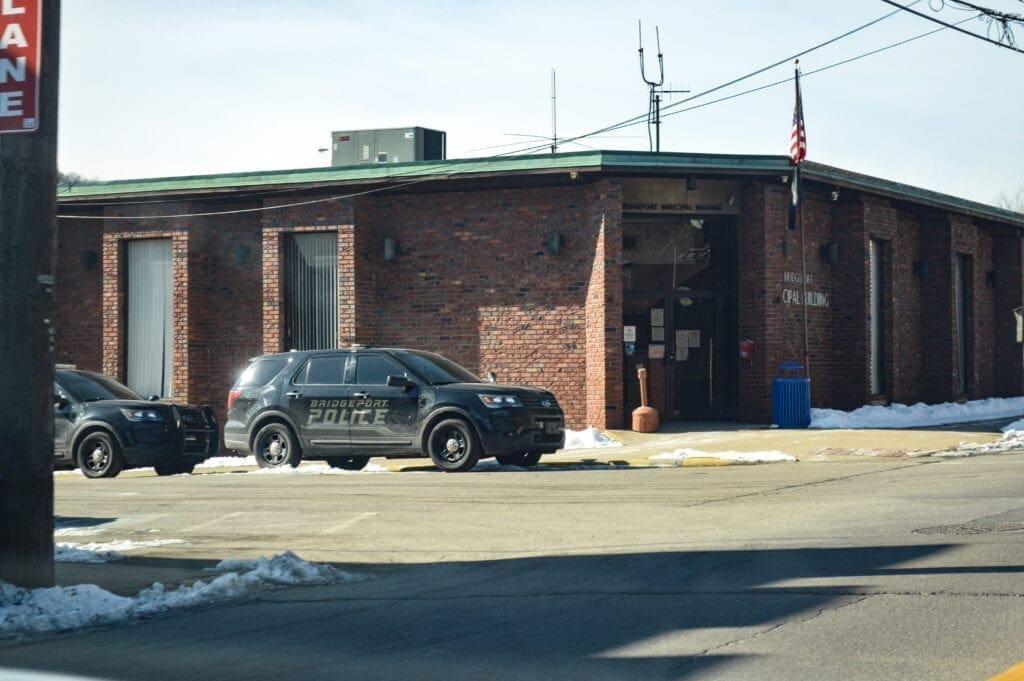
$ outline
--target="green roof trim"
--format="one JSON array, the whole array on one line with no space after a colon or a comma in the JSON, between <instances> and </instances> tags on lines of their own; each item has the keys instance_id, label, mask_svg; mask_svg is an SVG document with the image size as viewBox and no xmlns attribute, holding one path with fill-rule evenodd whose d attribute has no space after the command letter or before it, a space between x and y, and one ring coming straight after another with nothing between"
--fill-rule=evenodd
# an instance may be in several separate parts
<instances>
[{"instance_id":1,"label":"green roof trim","mask_svg":"<svg viewBox=\"0 0 1024 681\"><path fill-rule=\"evenodd\" d=\"M293 187L298 189L347 184L413 183L426 181L517 174L549 174L568 170L630 174L691 173L773 175L787 175L793 170L788 156L753 156L596 150L525 156L507 156L351 166L105 181L79 183L67 189L58 189L57 200L65 204L145 195L222 193L234 190ZM1024 226L1023 214L916 187L856 173L806 160L803 165L805 179L918 202L987 219Z\"/></svg>"}]
</instances>

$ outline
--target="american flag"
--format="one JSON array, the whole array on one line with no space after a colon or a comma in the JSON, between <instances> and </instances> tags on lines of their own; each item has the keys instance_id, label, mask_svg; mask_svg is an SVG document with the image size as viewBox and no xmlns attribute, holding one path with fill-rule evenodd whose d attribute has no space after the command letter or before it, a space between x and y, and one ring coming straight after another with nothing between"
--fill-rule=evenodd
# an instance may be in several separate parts
<instances>
[{"instance_id":1,"label":"american flag","mask_svg":"<svg viewBox=\"0 0 1024 681\"><path fill-rule=\"evenodd\" d=\"M796 165L806 158L807 152L806 130L805 127L799 80L799 69L795 69L796 98L791 135L790 150L790 156L793 164Z\"/></svg>"}]
</instances>

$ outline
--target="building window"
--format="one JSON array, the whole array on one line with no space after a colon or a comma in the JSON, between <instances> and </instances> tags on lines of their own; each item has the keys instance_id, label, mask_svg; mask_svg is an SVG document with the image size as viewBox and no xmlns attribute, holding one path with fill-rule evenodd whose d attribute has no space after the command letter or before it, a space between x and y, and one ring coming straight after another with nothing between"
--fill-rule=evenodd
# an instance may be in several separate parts
<instances>
[{"instance_id":1,"label":"building window","mask_svg":"<svg viewBox=\"0 0 1024 681\"><path fill-rule=\"evenodd\" d=\"M285 239L285 346L290 349L329 349L338 347L338 278L337 235L333 232L328 233L292 234Z\"/></svg>"},{"instance_id":2,"label":"building window","mask_svg":"<svg viewBox=\"0 0 1024 681\"><path fill-rule=\"evenodd\" d=\"M171 239L148 239L127 241L127 386L144 396L157 395L163 397L173 396L173 337L171 283Z\"/></svg>"},{"instance_id":3,"label":"building window","mask_svg":"<svg viewBox=\"0 0 1024 681\"><path fill-rule=\"evenodd\" d=\"M970 256L965 254L957 254L954 273L955 305L955 317L957 352L957 366L956 389L957 396L966 395L968 390L968 366L970 339L969 334L970 326L970 286L972 265Z\"/></svg>"},{"instance_id":4,"label":"building window","mask_svg":"<svg viewBox=\"0 0 1024 681\"><path fill-rule=\"evenodd\" d=\"M886 328L886 301L885 288L887 283L885 275L887 267L886 258L887 243L877 239L871 239L869 247L870 289L870 389L873 396L885 395L886 389L886 364L885 360Z\"/></svg>"}]
</instances>

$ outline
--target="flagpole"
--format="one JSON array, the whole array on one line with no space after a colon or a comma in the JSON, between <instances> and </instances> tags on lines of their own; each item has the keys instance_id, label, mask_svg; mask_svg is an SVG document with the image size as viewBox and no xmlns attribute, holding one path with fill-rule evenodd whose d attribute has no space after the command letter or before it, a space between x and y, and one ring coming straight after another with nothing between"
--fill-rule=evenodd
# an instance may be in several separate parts
<instances>
[{"instance_id":1,"label":"flagpole","mask_svg":"<svg viewBox=\"0 0 1024 681\"><path fill-rule=\"evenodd\" d=\"M810 378L809 353L807 302L807 280L804 221L803 216L803 201L801 201L798 207L797 219L800 236L801 272L801 299L803 330L803 348L805 377ZM799 176L800 171L799 164L796 171ZM798 181L802 183L802 176Z\"/></svg>"},{"instance_id":2,"label":"flagpole","mask_svg":"<svg viewBox=\"0 0 1024 681\"><path fill-rule=\"evenodd\" d=\"M805 236L802 195L803 191L800 164L806 149L802 104L802 99L799 86L799 59L796 59L794 68L796 92L796 114L799 125L797 144L803 146L802 152L795 157L795 178L798 184L797 189L799 196L796 218L800 236L801 278L801 301L803 336L803 353L805 377L810 378L808 317L807 310L807 282Z\"/></svg>"}]
</instances>

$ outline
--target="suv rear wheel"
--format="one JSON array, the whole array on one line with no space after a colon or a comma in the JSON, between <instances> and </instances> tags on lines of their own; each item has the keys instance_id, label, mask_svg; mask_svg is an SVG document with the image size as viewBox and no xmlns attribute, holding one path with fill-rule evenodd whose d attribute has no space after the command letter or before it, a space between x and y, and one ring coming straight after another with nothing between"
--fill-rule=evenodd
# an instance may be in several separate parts
<instances>
[{"instance_id":1,"label":"suv rear wheel","mask_svg":"<svg viewBox=\"0 0 1024 681\"><path fill-rule=\"evenodd\" d=\"M297 467L301 459L301 453L295 438L290 429L284 423L274 422L262 427L257 434L254 442L253 451L258 464L262 468Z\"/></svg>"},{"instance_id":2,"label":"suv rear wheel","mask_svg":"<svg viewBox=\"0 0 1024 681\"><path fill-rule=\"evenodd\" d=\"M480 458L481 448L476 432L465 420L452 418L441 421L433 427L427 441L427 447L428 453L435 466L445 472L463 472L472 469Z\"/></svg>"}]
</instances>

